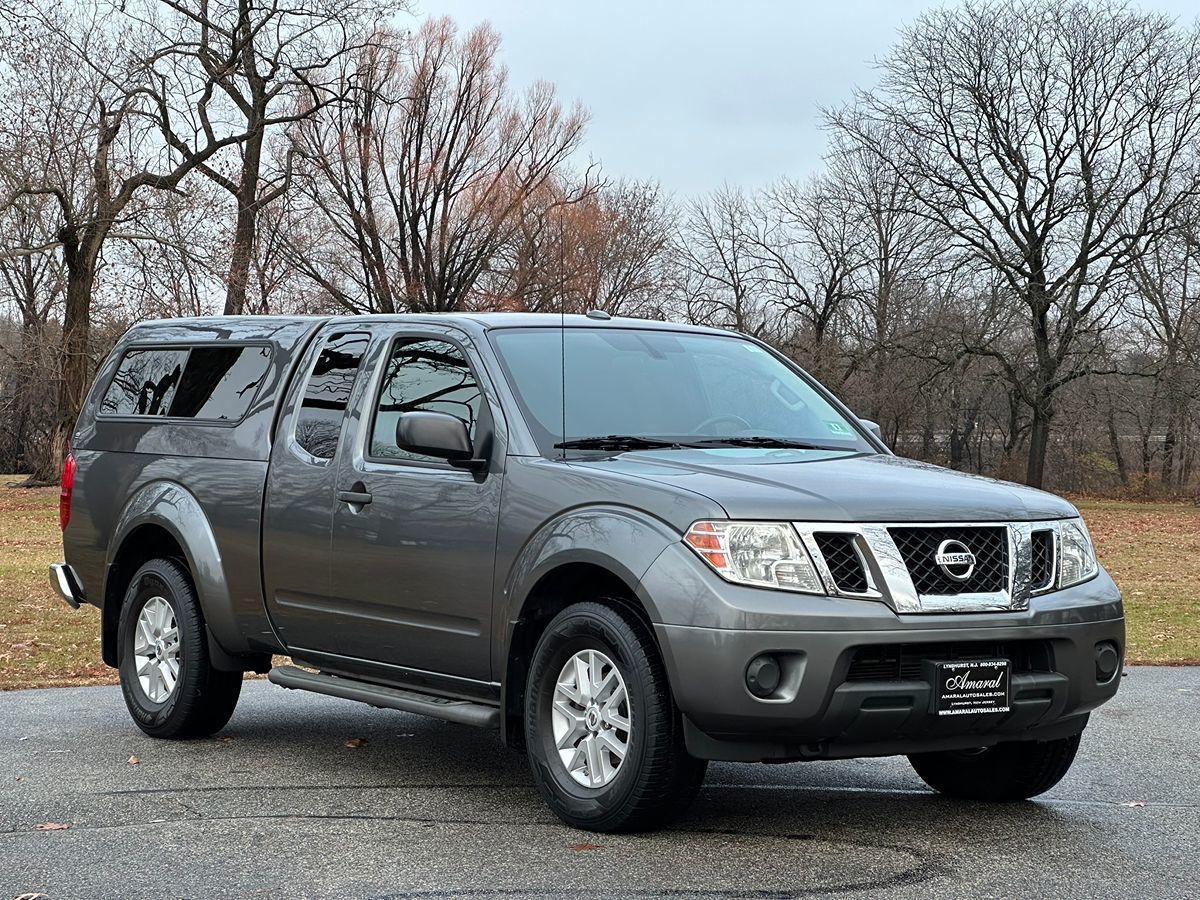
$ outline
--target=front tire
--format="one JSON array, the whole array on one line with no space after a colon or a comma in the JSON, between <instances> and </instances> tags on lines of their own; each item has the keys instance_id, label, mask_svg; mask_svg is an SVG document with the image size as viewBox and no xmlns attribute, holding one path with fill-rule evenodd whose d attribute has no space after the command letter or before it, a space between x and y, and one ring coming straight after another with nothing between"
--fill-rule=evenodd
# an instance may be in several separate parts
<instances>
[{"instance_id":1,"label":"front tire","mask_svg":"<svg viewBox=\"0 0 1200 900\"><path fill-rule=\"evenodd\" d=\"M909 755L910 763L925 783L935 790L950 797L984 802L1013 802L1025 800L1048 791L1064 777L1072 764L1080 743L1081 734L1065 738L1042 742L1031 741L1003 743L990 748L967 751L943 751Z\"/></svg>"},{"instance_id":2,"label":"front tire","mask_svg":"<svg viewBox=\"0 0 1200 900\"><path fill-rule=\"evenodd\" d=\"M123 695L132 718L141 730L154 738L190 738L207 736L221 729L232 715L240 694L243 673L219 671L211 666L203 617L196 592L187 571L175 560L157 559L146 563L135 573L126 592L118 626L119 672Z\"/></svg>"},{"instance_id":3,"label":"front tire","mask_svg":"<svg viewBox=\"0 0 1200 900\"><path fill-rule=\"evenodd\" d=\"M565 609L549 623L534 651L525 700L525 731L530 765L542 797L561 820L572 827L599 832L643 831L659 827L680 814L700 790L707 764L690 756L684 747L681 716L673 702L661 657L649 629L632 610L586 601Z\"/></svg>"}]
</instances>

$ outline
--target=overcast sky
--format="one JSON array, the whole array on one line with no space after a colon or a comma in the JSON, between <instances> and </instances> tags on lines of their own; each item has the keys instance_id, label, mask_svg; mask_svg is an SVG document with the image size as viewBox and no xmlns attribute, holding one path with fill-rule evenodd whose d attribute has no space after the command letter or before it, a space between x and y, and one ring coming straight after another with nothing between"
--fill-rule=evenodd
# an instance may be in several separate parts
<instances>
[{"instance_id":1,"label":"overcast sky","mask_svg":"<svg viewBox=\"0 0 1200 900\"><path fill-rule=\"evenodd\" d=\"M727 182L754 187L783 174L803 175L817 170L824 145L818 109L848 99L855 85L868 86L874 81L873 59L886 53L899 26L912 22L931 3L914 0L740 0L720 3L678 0L416 0L419 14L450 15L464 27L489 20L503 36L502 56L517 86L542 77L555 83L564 99L583 101L592 116L585 150L601 160L608 175L656 179L668 190L681 195L709 190ZM1161 0L1145 6L1189 20L1197 13L1197 0Z\"/></svg>"}]
</instances>

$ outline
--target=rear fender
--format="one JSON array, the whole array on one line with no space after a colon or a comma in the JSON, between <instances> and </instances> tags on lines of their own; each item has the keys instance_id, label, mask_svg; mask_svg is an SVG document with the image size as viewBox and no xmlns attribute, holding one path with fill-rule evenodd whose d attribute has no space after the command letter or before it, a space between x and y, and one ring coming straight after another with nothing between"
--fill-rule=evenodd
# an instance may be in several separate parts
<instances>
[{"instance_id":1,"label":"rear fender","mask_svg":"<svg viewBox=\"0 0 1200 900\"><path fill-rule=\"evenodd\" d=\"M126 539L136 529L145 525L156 525L171 534L182 549L199 597L205 620L211 635L222 650L232 654L245 653L250 650L236 620L219 549L209 521L196 497L176 482L154 481L140 488L126 506L118 520L108 550L109 566L105 574L105 597L108 579L112 576L112 563Z\"/></svg>"}]
</instances>

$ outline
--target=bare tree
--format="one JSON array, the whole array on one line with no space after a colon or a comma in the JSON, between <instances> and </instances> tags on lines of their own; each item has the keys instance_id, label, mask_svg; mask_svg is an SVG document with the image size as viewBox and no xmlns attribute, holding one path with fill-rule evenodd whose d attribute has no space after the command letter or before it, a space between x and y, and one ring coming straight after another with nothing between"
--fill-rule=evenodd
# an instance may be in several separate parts
<instances>
[{"instance_id":1,"label":"bare tree","mask_svg":"<svg viewBox=\"0 0 1200 900\"><path fill-rule=\"evenodd\" d=\"M298 129L294 145L302 160L301 199L292 209L304 219L303 231L318 230L320 240L301 235L307 250L294 256L295 263L346 308L356 311L445 311L463 307L491 262L521 226L529 198L550 183L581 143L586 117L580 108L564 112L550 84L538 83L517 98L508 87L506 71L497 59L499 36L485 24L462 37L449 19L427 21L413 37L381 30L341 73L341 81L356 84L351 103L318 111Z\"/></svg>"},{"instance_id":2,"label":"bare tree","mask_svg":"<svg viewBox=\"0 0 1200 900\"><path fill-rule=\"evenodd\" d=\"M623 180L610 184L581 185L559 179L529 196L527 208L512 239L491 264L473 303L486 308L580 312L599 308L613 315L661 316L672 227L669 211L656 184Z\"/></svg>"},{"instance_id":3,"label":"bare tree","mask_svg":"<svg viewBox=\"0 0 1200 900\"><path fill-rule=\"evenodd\" d=\"M184 162L205 154L219 109L223 120L241 132L244 138L209 160L194 160L195 167L234 199L236 212L226 277L225 314L239 314L245 309L259 212L281 198L289 186L292 156L285 153L273 168L266 143L271 136L329 104L344 101L336 79L326 76L339 57L355 49L365 22L391 9L371 0L308 0L304 4L272 0L262 3L243 0L147 0L135 13L154 44L151 76L160 86L160 118L167 141ZM168 106L169 82L191 82L186 96L199 98L195 106L172 111Z\"/></svg>"},{"instance_id":4,"label":"bare tree","mask_svg":"<svg viewBox=\"0 0 1200 900\"><path fill-rule=\"evenodd\" d=\"M5 202L24 196L50 196L57 207L58 224L53 244L40 249L60 252L67 274L62 334L62 377L52 459L61 459L67 436L82 404L89 377L89 340L92 296L105 243L131 221L137 202L151 190L176 190L186 175L247 138L245 131L213 120L205 102L218 87L208 72L176 72L167 80L153 68L160 54L149 51L133 21L102 9L58 9L45 12L31 6L26 12L29 27L19 29L0 51L0 120L6 145L20 141L37 146L26 171L8 171L5 178L18 184ZM179 110L192 122L188 153L181 155L172 148L173 137L181 132ZM12 156L0 151L0 165ZM138 240L143 235L125 234L126 238Z\"/></svg>"},{"instance_id":5,"label":"bare tree","mask_svg":"<svg viewBox=\"0 0 1200 900\"><path fill-rule=\"evenodd\" d=\"M767 302L766 286L769 272L760 251L764 243L763 224L758 218L751 202L741 190L725 187L708 197L692 200L685 208L679 234L678 261L681 272L680 287L685 314L690 322L734 329L759 336L766 335L776 327L781 312Z\"/></svg>"},{"instance_id":6,"label":"bare tree","mask_svg":"<svg viewBox=\"0 0 1200 900\"><path fill-rule=\"evenodd\" d=\"M4 317L0 332L0 459L9 472L46 471L55 464L48 457L46 439L55 412L51 401L56 389L56 361L59 332L54 319L61 311L66 280L61 258L43 248L54 245L57 223L53 199L44 195L27 195L17 192L24 179L16 175L24 170L27 158L26 149L18 144L0 151L12 154L0 167L0 197L12 198L10 203L0 207L0 306Z\"/></svg>"},{"instance_id":7,"label":"bare tree","mask_svg":"<svg viewBox=\"0 0 1200 900\"><path fill-rule=\"evenodd\" d=\"M802 184L785 178L764 191L756 207L756 215L763 223L754 239L755 255L762 263L763 290L790 316L794 324L788 342L792 353L801 354L815 374L825 380L833 377L840 355L827 345L837 314L864 291L864 271L868 263L857 199L840 182L826 175Z\"/></svg>"},{"instance_id":8,"label":"bare tree","mask_svg":"<svg viewBox=\"0 0 1200 900\"><path fill-rule=\"evenodd\" d=\"M902 33L898 44L883 62L879 90L859 93L854 106L832 112L831 124L888 164L921 204L921 213L951 233L960 250L1001 278L1014 299L1024 306L1034 357L1030 371L1022 371L993 346L973 347L972 352L996 355L1031 414L1026 481L1041 485L1058 391L1088 371L1089 361L1080 351L1114 302L1110 291L1128 266L1167 225L1174 210L1196 189L1179 181L1194 154L1200 130L1200 52L1196 32L1182 33L1170 19L1108 2L972 2L926 14ZM880 142L880 133L901 135L900 141Z\"/></svg>"},{"instance_id":9,"label":"bare tree","mask_svg":"<svg viewBox=\"0 0 1200 900\"><path fill-rule=\"evenodd\" d=\"M1197 367L1200 359L1200 197L1179 211L1168 230L1161 234L1132 262L1130 275L1134 290L1132 312L1147 347L1158 349L1159 361L1151 376L1162 386L1165 417L1160 480L1167 487L1183 487L1179 478L1184 469L1178 462L1177 448L1187 432L1188 408L1197 399Z\"/></svg>"}]
</instances>

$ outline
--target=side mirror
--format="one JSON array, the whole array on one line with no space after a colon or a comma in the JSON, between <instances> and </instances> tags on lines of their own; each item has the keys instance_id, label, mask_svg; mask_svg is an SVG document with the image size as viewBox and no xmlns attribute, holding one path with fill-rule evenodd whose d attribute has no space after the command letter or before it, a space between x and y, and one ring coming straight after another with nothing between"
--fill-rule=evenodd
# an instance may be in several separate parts
<instances>
[{"instance_id":1,"label":"side mirror","mask_svg":"<svg viewBox=\"0 0 1200 900\"><path fill-rule=\"evenodd\" d=\"M885 443L882 433L881 426L876 422L864 419L860 419L860 424L864 426L870 433L882 443Z\"/></svg>"},{"instance_id":2,"label":"side mirror","mask_svg":"<svg viewBox=\"0 0 1200 900\"><path fill-rule=\"evenodd\" d=\"M399 448L406 451L447 460L452 464L463 468L478 469L485 465L485 460L473 459L473 449L467 426L461 419L445 413L416 411L400 414L396 426L396 442Z\"/></svg>"}]
</instances>

